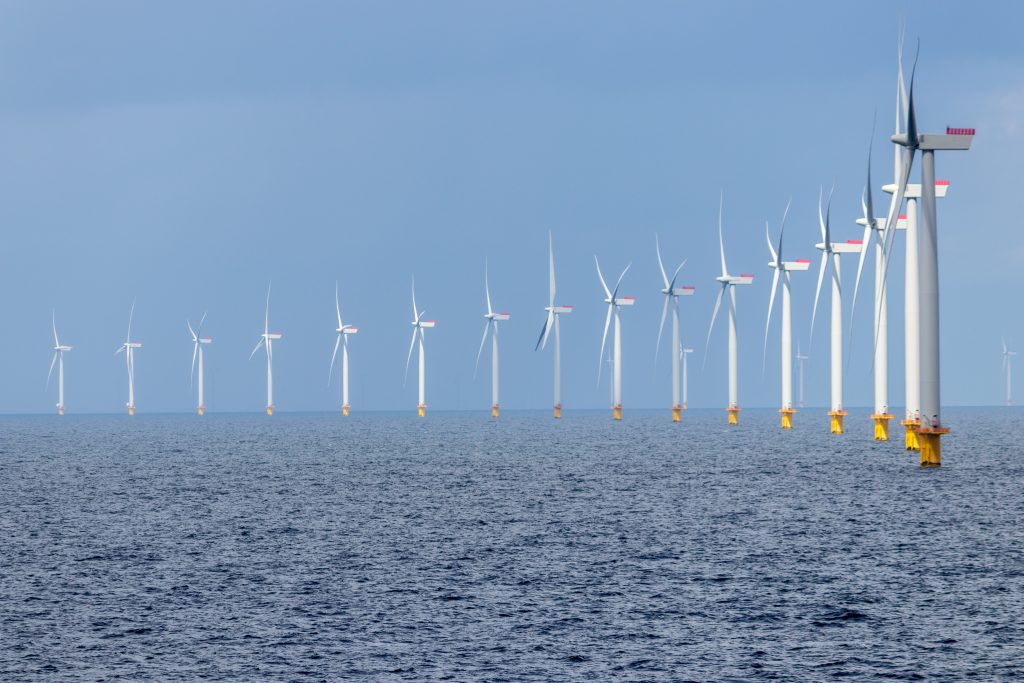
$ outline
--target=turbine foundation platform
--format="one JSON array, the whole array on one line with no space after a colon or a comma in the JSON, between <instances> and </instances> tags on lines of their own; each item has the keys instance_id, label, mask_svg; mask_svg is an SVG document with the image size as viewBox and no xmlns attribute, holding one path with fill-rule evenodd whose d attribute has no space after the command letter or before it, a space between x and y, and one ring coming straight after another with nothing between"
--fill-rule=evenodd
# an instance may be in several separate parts
<instances>
[{"instance_id":1,"label":"turbine foundation platform","mask_svg":"<svg viewBox=\"0 0 1024 683\"><path fill-rule=\"evenodd\" d=\"M59 416L63 416L64 414L64 407L62 406L58 406L58 414Z\"/></svg>"},{"instance_id":2,"label":"turbine foundation platform","mask_svg":"<svg viewBox=\"0 0 1024 683\"><path fill-rule=\"evenodd\" d=\"M835 410L828 413L830 420L830 430L831 434L845 434L844 425L844 419L848 412L841 410Z\"/></svg>"},{"instance_id":3,"label":"turbine foundation platform","mask_svg":"<svg viewBox=\"0 0 1024 683\"><path fill-rule=\"evenodd\" d=\"M129 405L128 408L128 412L129 416L134 416L135 412L135 408L133 405Z\"/></svg>"},{"instance_id":4,"label":"turbine foundation platform","mask_svg":"<svg viewBox=\"0 0 1024 683\"><path fill-rule=\"evenodd\" d=\"M941 467L941 437L950 432L949 428L935 427L927 428L923 427L919 427L917 431L918 440L920 448L920 465L923 467Z\"/></svg>"},{"instance_id":5,"label":"turbine foundation platform","mask_svg":"<svg viewBox=\"0 0 1024 683\"><path fill-rule=\"evenodd\" d=\"M889 421L895 417L893 415L884 413L877 413L870 416L874 422L874 440L879 441L889 441Z\"/></svg>"},{"instance_id":6,"label":"turbine foundation platform","mask_svg":"<svg viewBox=\"0 0 1024 683\"><path fill-rule=\"evenodd\" d=\"M622 419L623 406L620 404L612 407L613 409L613 416L614 420L619 421Z\"/></svg>"},{"instance_id":7,"label":"turbine foundation platform","mask_svg":"<svg viewBox=\"0 0 1024 683\"><path fill-rule=\"evenodd\" d=\"M419 417L423 417L425 416L426 408L426 404L419 404L417 408L417 413Z\"/></svg>"},{"instance_id":8,"label":"turbine foundation platform","mask_svg":"<svg viewBox=\"0 0 1024 683\"><path fill-rule=\"evenodd\" d=\"M268 416L272 416L274 411L274 406L272 405L268 405L266 409L267 414Z\"/></svg>"},{"instance_id":9,"label":"turbine foundation platform","mask_svg":"<svg viewBox=\"0 0 1024 683\"><path fill-rule=\"evenodd\" d=\"M783 408L779 411L781 415L781 428L785 430L791 430L793 427L793 416L796 412L796 410L790 407L791 408Z\"/></svg>"},{"instance_id":10,"label":"turbine foundation platform","mask_svg":"<svg viewBox=\"0 0 1024 683\"><path fill-rule=\"evenodd\" d=\"M491 406L491 418L500 418L500 407L497 403Z\"/></svg>"},{"instance_id":11,"label":"turbine foundation platform","mask_svg":"<svg viewBox=\"0 0 1024 683\"><path fill-rule=\"evenodd\" d=\"M197 409L197 412L198 416L203 416L205 412L205 408L203 405L199 405Z\"/></svg>"},{"instance_id":12,"label":"turbine foundation platform","mask_svg":"<svg viewBox=\"0 0 1024 683\"><path fill-rule=\"evenodd\" d=\"M672 407L672 422L681 422L681 412L683 409L681 405L676 405Z\"/></svg>"},{"instance_id":13,"label":"turbine foundation platform","mask_svg":"<svg viewBox=\"0 0 1024 683\"><path fill-rule=\"evenodd\" d=\"M902 420L901 423L905 428L905 449L909 451L918 451L920 448L917 430L920 425L920 421L916 419Z\"/></svg>"},{"instance_id":14,"label":"turbine foundation platform","mask_svg":"<svg viewBox=\"0 0 1024 683\"><path fill-rule=\"evenodd\" d=\"M556 404L553 408L553 415L554 419L561 419L562 415L562 404Z\"/></svg>"},{"instance_id":15,"label":"turbine foundation platform","mask_svg":"<svg viewBox=\"0 0 1024 683\"><path fill-rule=\"evenodd\" d=\"M348 417L350 413L350 408L348 404L344 404L342 407L342 412L343 416Z\"/></svg>"},{"instance_id":16,"label":"turbine foundation platform","mask_svg":"<svg viewBox=\"0 0 1024 683\"><path fill-rule=\"evenodd\" d=\"M737 426L739 422L739 416L740 408L737 406L732 406L727 409L728 413L728 425L733 426Z\"/></svg>"}]
</instances>

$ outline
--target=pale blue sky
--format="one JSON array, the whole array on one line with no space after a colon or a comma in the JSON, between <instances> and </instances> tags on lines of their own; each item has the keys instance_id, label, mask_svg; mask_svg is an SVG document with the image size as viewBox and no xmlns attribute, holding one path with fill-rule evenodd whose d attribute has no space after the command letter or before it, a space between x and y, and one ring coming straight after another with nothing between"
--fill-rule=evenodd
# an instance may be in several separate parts
<instances>
[{"instance_id":1,"label":"pale blue sky","mask_svg":"<svg viewBox=\"0 0 1024 683\"><path fill-rule=\"evenodd\" d=\"M0 187L3 384L0 412L50 412L56 392L43 390L50 357L50 310L55 306L62 339L76 348L67 358L68 412L121 412L126 394L124 362L112 353L123 339L131 300L136 297L137 397L140 412L191 410L191 345L184 322L208 311L210 410L260 410L264 401L264 360L246 360L261 331L266 283L274 281L270 324L285 335L275 347L276 404L282 411L332 409L339 393L325 381L334 338L333 288L340 280L345 316L362 329L352 344L352 402L356 409L413 409L415 384L401 385L410 328L409 281L415 271L420 304L439 325L428 337L428 402L432 409L487 409L489 376L471 377L483 321L483 264L490 258L494 304L513 315L503 329L503 404L512 409L550 406L550 353L533 352L546 298L546 235L554 231L560 300L577 308L563 323L566 407L606 408L608 388L594 386L604 311L592 256L610 272L634 262L623 288L639 300L624 316L624 395L627 408L669 405L667 356L652 364L661 305L653 235L660 232L666 260L690 259L682 278L699 289L684 305L685 342L694 347L691 406L725 406L724 325L716 332L706 370L699 371L716 285L718 192L723 188L729 268L758 275L756 284L740 292L741 406L778 405L778 334L770 337L767 373L761 375L761 351L770 276L762 227L793 200L787 232L788 257L816 258L818 187L836 182L833 223L839 238L859 238L857 219L872 115L878 111L874 172L877 184L889 177L898 19L908 21L908 44L922 39L916 94L920 127L976 126L973 150L938 158L938 174L954 184L939 209L945 404L995 404L1002 398L1000 336L1024 346L1019 304L1024 238L1012 218L1021 215L1018 161L1024 141L1024 48L1018 36L1024 13L1015 3L910 2L802 3L566 2L300 3L244 2L28 2L0 4ZM861 315L845 401L852 406L871 403L869 315ZM893 269L891 405L902 403L902 243ZM808 402L827 402L827 334L821 324L808 370ZM806 342L815 275L794 275L796 338Z\"/></svg>"}]
</instances>

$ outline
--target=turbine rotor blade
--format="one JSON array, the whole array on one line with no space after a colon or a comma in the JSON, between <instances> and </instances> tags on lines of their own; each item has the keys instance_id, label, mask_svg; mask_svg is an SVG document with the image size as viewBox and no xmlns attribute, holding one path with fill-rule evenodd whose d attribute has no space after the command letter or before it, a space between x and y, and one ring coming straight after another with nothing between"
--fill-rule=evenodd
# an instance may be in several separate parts
<instances>
[{"instance_id":1,"label":"turbine rotor blade","mask_svg":"<svg viewBox=\"0 0 1024 683\"><path fill-rule=\"evenodd\" d=\"M549 230L549 306L553 308L554 304L556 291L555 270L553 252L553 240L551 232Z\"/></svg>"},{"instance_id":2,"label":"turbine rotor blade","mask_svg":"<svg viewBox=\"0 0 1024 683\"><path fill-rule=\"evenodd\" d=\"M600 383L603 363L603 359L607 336L611 321L614 304L609 303L604 328L599 358L599 369L597 381L599 385Z\"/></svg>"},{"instance_id":3,"label":"turbine rotor blade","mask_svg":"<svg viewBox=\"0 0 1024 683\"><path fill-rule=\"evenodd\" d=\"M723 215L724 195L724 191L720 191L719 225L720 253L722 272L723 277L728 275L724 249L723 226Z\"/></svg>"},{"instance_id":4,"label":"turbine rotor blade","mask_svg":"<svg viewBox=\"0 0 1024 683\"><path fill-rule=\"evenodd\" d=\"M47 377L46 384L47 389L54 368L57 361L59 351L55 351L52 358L51 363ZM1005 361L1005 355L1004 357L1004 363Z\"/></svg>"},{"instance_id":5,"label":"turbine rotor blade","mask_svg":"<svg viewBox=\"0 0 1024 683\"><path fill-rule=\"evenodd\" d=\"M546 348L546 343L551 329L553 325L555 315L553 311L549 311L535 347L535 351L539 349Z\"/></svg>"},{"instance_id":6,"label":"turbine rotor blade","mask_svg":"<svg viewBox=\"0 0 1024 683\"><path fill-rule=\"evenodd\" d=\"M405 374L403 380L403 387L407 381L408 370L410 363L412 355L413 350L415 346L418 327L414 327L410 345L407 357L407 362L405 368Z\"/></svg>"},{"instance_id":7,"label":"turbine rotor blade","mask_svg":"<svg viewBox=\"0 0 1024 683\"><path fill-rule=\"evenodd\" d=\"M492 322L489 319L485 324L483 335L478 351L474 368L474 373L473 378L476 378L480 358L490 330Z\"/></svg>"},{"instance_id":8,"label":"turbine rotor blade","mask_svg":"<svg viewBox=\"0 0 1024 683\"><path fill-rule=\"evenodd\" d=\"M254 348L250 355L249 359L252 360L251 359L259 349L263 346L265 342L265 338L261 338L260 340Z\"/></svg>"},{"instance_id":9,"label":"turbine rotor blade","mask_svg":"<svg viewBox=\"0 0 1024 683\"><path fill-rule=\"evenodd\" d=\"M630 262L622 272L617 280L616 285L614 289L610 298L614 300L617 297L620 285L626 273L632 267Z\"/></svg>"},{"instance_id":10,"label":"turbine rotor blade","mask_svg":"<svg viewBox=\"0 0 1024 683\"><path fill-rule=\"evenodd\" d=\"M193 386L193 381L195 369L195 363L199 348L199 343L197 339L194 343L194 350L192 360L192 367L190 371L190 387Z\"/></svg>"},{"instance_id":11,"label":"turbine rotor blade","mask_svg":"<svg viewBox=\"0 0 1024 683\"><path fill-rule=\"evenodd\" d=\"M485 293L487 308L488 315L492 315L493 313L489 291L489 281L488 266L485 260Z\"/></svg>"},{"instance_id":12,"label":"turbine rotor blade","mask_svg":"<svg viewBox=\"0 0 1024 683\"><path fill-rule=\"evenodd\" d=\"M662 256L660 250L660 241L658 236L656 233L656 253L659 267L666 290L670 289L670 284L664 266Z\"/></svg>"},{"instance_id":13,"label":"turbine rotor blade","mask_svg":"<svg viewBox=\"0 0 1024 683\"><path fill-rule=\"evenodd\" d=\"M765 330L763 352L762 376L766 368L767 345L768 337L773 310L773 306L776 296L778 283L781 271L781 267L775 269L773 276L768 311Z\"/></svg>"},{"instance_id":14,"label":"turbine rotor blade","mask_svg":"<svg viewBox=\"0 0 1024 683\"><path fill-rule=\"evenodd\" d=\"M670 302L672 298L672 294L667 294L665 297L663 308L660 320L656 346L656 350L654 359L656 364L659 353L660 347L660 342L663 335L663 330L669 308Z\"/></svg>"},{"instance_id":15,"label":"turbine rotor blade","mask_svg":"<svg viewBox=\"0 0 1024 683\"><path fill-rule=\"evenodd\" d=\"M595 263L601 286L606 295L606 299L612 299L612 294L607 285L604 279L602 274L597 256L595 254Z\"/></svg>"},{"instance_id":16,"label":"turbine rotor blade","mask_svg":"<svg viewBox=\"0 0 1024 683\"><path fill-rule=\"evenodd\" d=\"M675 287L676 281L679 273L686 263L687 263L688 259L684 259L679 265L673 274L671 281L668 286L670 293L675 291Z\"/></svg>"},{"instance_id":17,"label":"turbine rotor blade","mask_svg":"<svg viewBox=\"0 0 1024 683\"><path fill-rule=\"evenodd\" d=\"M816 313L824 277L829 255L827 251L823 251L822 258L817 281L814 303L812 310L812 317L810 329L809 350L813 347L813 337L816 317Z\"/></svg>"},{"instance_id":18,"label":"turbine rotor blade","mask_svg":"<svg viewBox=\"0 0 1024 683\"><path fill-rule=\"evenodd\" d=\"M710 339L722 301L725 290L729 285L723 282L717 296L707 336L704 358L702 365L702 370L706 367L706 363L709 349Z\"/></svg>"},{"instance_id":19,"label":"turbine rotor blade","mask_svg":"<svg viewBox=\"0 0 1024 683\"><path fill-rule=\"evenodd\" d=\"M335 293L336 305L336 310L338 326L339 330L343 328L343 324L342 317L340 311L340 304L338 287L338 283L336 280L336 289Z\"/></svg>"}]
</instances>

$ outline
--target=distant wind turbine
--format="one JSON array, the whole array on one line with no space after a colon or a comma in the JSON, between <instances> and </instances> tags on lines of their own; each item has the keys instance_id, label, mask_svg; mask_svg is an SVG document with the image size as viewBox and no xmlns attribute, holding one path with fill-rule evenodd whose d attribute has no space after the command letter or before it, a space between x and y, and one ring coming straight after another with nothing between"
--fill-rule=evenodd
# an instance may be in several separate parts
<instances>
[{"instance_id":1,"label":"distant wind turbine","mask_svg":"<svg viewBox=\"0 0 1024 683\"><path fill-rule=\"evenodd\" d=\"M131 332L135 303L133 299L129 320L127 337L125 342L115 351L115 355L125 352L128 377L128 414L132 417L135 413L134 388L134 356L135 350L142 347L141 343L131 341Z\"/></svg>"},{"instance_id":2,"label":"distant wind turbine","mask_svg":"<svg viewBox=\"0 0 1024 683\"><path fill-rule=\"evenodd\" d=\"M415 296L415 281L413 277L412 286L412 304L414 313L412 338L408 353L405 374L407 376L413 350L417 342L417 336L419 341L418 352L418 415L424 418L426 409L425 396L425 364L424 329L435 328L435 321L423 319L425 312L418 309Z\"/></svg>"},{"instance_id":3,"label":"distant wind turbine","mask_svg":"<svg viewBox=\"0 0 1024 683\"><path fill-rule=\"evenodd\" d=\"M273 392L273 354L272 347L273 341L282 339L282 334L279 332L269 333L269 303L271 290L271 286L268 284L265 313L265 324L264 331L250 355L250 360L261 347L265 347L267 359L267 402L266 411L268 416L272 416L274 411Z\"/></svg>"},{"instance_id":4,"label":"distant wind turbine","mask_svg":"<svg viewBox=\"0 0 1024 683\"><path fill-rule=\"evenodd\" d=\"M1017 353L1008 349L1006 342L1003 339L1002 346L1003 350L1002 355L1003 360L1002 364L1006 380L1006 406L1013 406L1012 395L1012 359Z\"/></svg>"},{"instance_id":5,"label":"distant wind turbine","mask_svg":"<svg viewBox=\"0 0 1024 683\"><path fill-rule=\"evenodd\" d=\"M61 344L59 340L55 323L55 310L52 317L54 341L55 345L53 348L54 352L47 378L47 387L55 365L58 364L58 400L57 407L59 415L63 416L65 411L64 392L64 353L72 350L71 346Z\"/></svg>"},{"instance_id":6,"label":"distant wind turbine","mask_svg":"<svg viewBox=\"0 0 1024 683\"><path fill-rule=\"evenodd\" d=\"M349 398L349 370L348 335L358 333L358 327L343 323L340 307L338 285L336 281L336 293L337 334L336 343L332 355L329 371L328 383L333 373L333 367L340 345L342 352L341 384L342 388L342 410L343 416L349 416L350 411Z\"/></svg>"},{"instance_id":7,"label":"distant wind turbine","mask_svg":"<svg viewBox=\"0 0 1024 683\"><path fill-rule=\"evenodd\" d=\"M680 361L683 354L681 349L679 297L693 295L695 288L691 286L676 286L678 275L687 260L683 260L675 270L670 281L666 272L660 250L660 242L656 234L656 251L658 263L664 286L661 291L665 296L656 346L655 361L657 358L665 322L670 307L672 311L672 345L670 354L671 358L672 378L672 421L680 422L683 405L680 400Z\"/></svg>"},{"instance_id":8,"label":"distant wind turbine","mask_svg":"<svg viewBox=\"0 0 1024 683\"><path fill-rule=\"evenodd\" d=\"M618 294L622 279L631 266L629 265L623 270L613 290L609 289L603 277L598 260L595 254L595 263L601 286L605 294L604 303L608 305L599 359L598 381L600 381L600 360L604 353L609 327L614 317L614 324L612 356L613 361L612 378L613 416L615 420L621 420L623 407L622 402L622 366L621 343L621 324L620 315L622 306L632 306L635 302L635 297L629 296L620 297Z\"/></svg>"},{"instance_id":9,"label":"distant wind turbine","mask_svg":"<svg viewBox=\"0 0 1024 683\"><path fill-rule=\"evenodd\" d=\"M487 308L487 312L484 316L485 320L485 327L476 359L476 364L474 370L474 377L478 367L480 358L489 333L492 340L492 349L491 353L492 367L491 377L492 383L492 396L491 415L494 419L500 416L499 390L499 357L498 322L508 321L511 317L507 312L497 313L493 311L490 298L488 269L485 262L485 296Z\"/></svg>"},{"instance_id":10,"label":"distant wind turbine","mask_svg":"<svg viewBox=\"0 0 1024 683\"><path fill-rule=\"evenodd\" d=\"M534 350L545 348L549 336L554 330L554 403L553 414L555 419L562 418L561 381L560 364L561 360L560 347L560 315L572 313L573 307L568 305L556 306L554 302L556 290L552 237L549 231L549 299L548 306L544 309L547 313L546 319Z\"/></svg>"},{"instance_id":11,"label":"distant wind turbine","mask_svg":"<svg viewBox=\"0 0 1024 683\"><path fill-rule=\"evenodd\" d=\"M206 313L204 313L197 328L193 329L189 321L186 321L191 336L194 344L193 352L192 367L190 374L190 380L197 376L197 411L199 416L203 416L205 412L204 393L204 353L203 346L212 343L212 339L201 337L201 332L202 326L205 321ZM195 374L197 358L198 360L198 375Z\"/></svg>"}]
</instances>

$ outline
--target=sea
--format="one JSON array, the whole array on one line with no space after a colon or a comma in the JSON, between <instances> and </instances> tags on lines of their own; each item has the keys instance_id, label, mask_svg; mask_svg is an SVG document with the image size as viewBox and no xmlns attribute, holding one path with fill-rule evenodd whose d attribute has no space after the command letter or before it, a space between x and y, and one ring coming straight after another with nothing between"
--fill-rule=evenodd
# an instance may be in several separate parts
<instances>
[{"instance_id":1,"label":"sea","mask_svg":"<svg viewBox=\"0 0 1024 683\"><path fill-rule=\"evenodd\" d=\"M798 412L793 432L781 432L775 410L744 410L739 427L729 428L723 410L690 410L674 425L667 411L628 411L618 424L605 412L567 412L559 422L546 412L454 413L289 414L0 417L0 681L434 681L669 681L885 679L889 680L1024 680L1024 411L1005 408L950 408L941 469L921 469L917 454L905 452L898 422L891 442L873 442L868 410L850 410L845 436L830 436L824 408Z\"/></svg>"}]
</instances>

